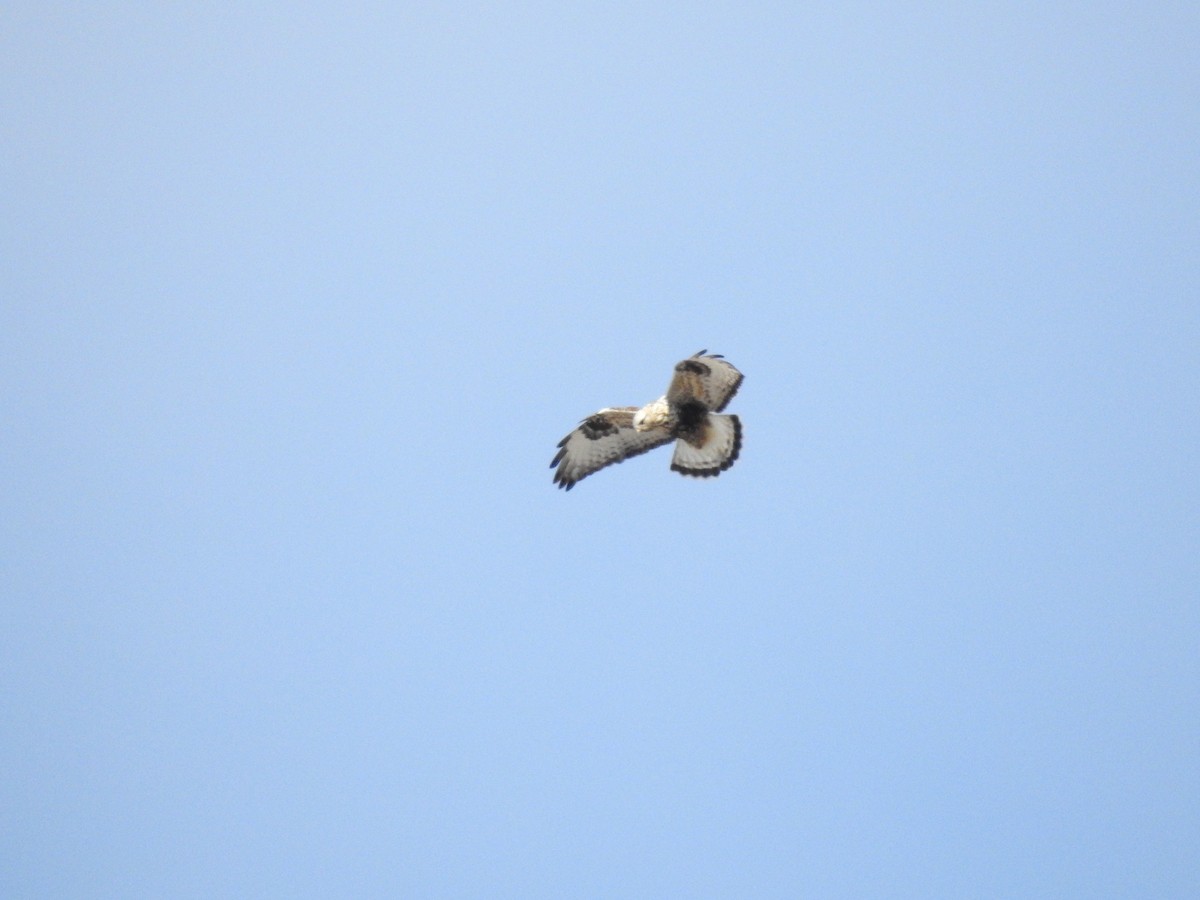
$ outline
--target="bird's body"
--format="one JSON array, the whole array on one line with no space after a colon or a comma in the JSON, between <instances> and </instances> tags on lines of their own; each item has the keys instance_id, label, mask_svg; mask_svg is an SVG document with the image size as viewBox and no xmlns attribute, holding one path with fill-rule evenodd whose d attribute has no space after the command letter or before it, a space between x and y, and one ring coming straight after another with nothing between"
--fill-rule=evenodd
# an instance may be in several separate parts
<instances>
[{"instance_id":1,"label":"bird's body","mask_svg":"<svg viewBox=\"0 0 1200 900\"><path fill-rule=\"evenodd\" d=\"M675 373L666 394L645 406L605 408L587 418L558 444L559 449L550 466L556 468L554 483L567 490L595 471L675 440L671 469L682 474L699 477L715 476L732 466L740 452L742 435L740 419L735 415L719 415L739 388L744 376L719 355L706 355L703 351L675 365Z\"/></svg>"}]
</instances>

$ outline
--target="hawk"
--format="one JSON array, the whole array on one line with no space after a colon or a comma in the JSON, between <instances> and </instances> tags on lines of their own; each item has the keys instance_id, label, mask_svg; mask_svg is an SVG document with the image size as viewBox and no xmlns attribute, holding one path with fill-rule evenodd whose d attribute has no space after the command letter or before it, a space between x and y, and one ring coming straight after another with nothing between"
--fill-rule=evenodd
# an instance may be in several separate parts
<instances>
[{"instance_id":1,"label":"hawk","mask_svg":"<svg viewBox=\"0 0 1200 900\"><path fill-rule=\"evenodd\" d=\"M549 466L557 467L553 482L568 491L578 482L596 471L675 440L671 469L686 476L711 477L731 467L738 457L742 441L742 427L738 415L717 415L727 406L745 377L719 354L706 355L704 350L678 363L666 394L645 406L605 408L588 417L559 443L557 453Z\"/></svg>"}]
</instances>

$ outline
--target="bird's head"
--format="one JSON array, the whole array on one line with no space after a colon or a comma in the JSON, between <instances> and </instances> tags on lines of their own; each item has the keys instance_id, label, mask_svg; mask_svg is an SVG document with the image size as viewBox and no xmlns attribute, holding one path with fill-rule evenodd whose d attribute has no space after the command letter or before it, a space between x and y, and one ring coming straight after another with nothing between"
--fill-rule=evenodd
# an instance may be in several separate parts
<instances>
[{"instance_id":1,"label":"bird's head","mask_svg":"<svg viewBox=\"0 0 1200 900\"><path fill-rule=\"evenodd\" d=\"M665 396L643 407L634 414L633 421L633 428L639 432L647 431L668 424L670 416L669 407Z\"/></svg>"}]
</instances>

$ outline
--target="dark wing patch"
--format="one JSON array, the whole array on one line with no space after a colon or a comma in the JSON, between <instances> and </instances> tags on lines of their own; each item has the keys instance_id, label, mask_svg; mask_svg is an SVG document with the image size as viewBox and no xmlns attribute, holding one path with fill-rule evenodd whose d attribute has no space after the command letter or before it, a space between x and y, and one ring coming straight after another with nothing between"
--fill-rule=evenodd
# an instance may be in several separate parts
<instances>
[{"instance_id":1,"label":"dark wing patch","mask_svg":"<svg viewBox=\"0 0 1200 900\"><path fill-rule=\"evenodd\" d=\"M675 372L687 372L703 376L708 375L711 370L707 365L694 359L688 359L678 363L675 367Z\"/></svg>"},{"instance_id":2,"label":"dark wing patch","mask_svg":"<svg viewBox=\"0 0 1200 900\"><path fill-rule=\"evenodd\" d=\"M633 427L633 416L638 407L623 407L603 410L583 420L579 427L559 441L559 450L549 466L557 468L553 482L568 491L579 481L600 469L648 451L672 440L672 434L664 427L638 433Z\"/></svg>"}]
</instances>

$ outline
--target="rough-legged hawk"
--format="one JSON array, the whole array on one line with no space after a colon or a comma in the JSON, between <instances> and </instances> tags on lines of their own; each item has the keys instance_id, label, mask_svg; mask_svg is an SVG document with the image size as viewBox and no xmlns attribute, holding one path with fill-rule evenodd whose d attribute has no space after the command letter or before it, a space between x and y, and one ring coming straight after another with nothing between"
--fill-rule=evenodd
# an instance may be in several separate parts
<instances>
[{"instance_id":1,"label":"rough-legged hawk","mask_svg":"<svg viewBox=\"0 0 1200 900\"><path fill-rule=\"evenodd\" d=\"M704 350L677 364L666 395L643 407L605 408L587 418L558 444L559 449L550 465L557 468L553 480L559 487L570 490L576 483L596 471L675 440L671 469L685 475L700 477L715 476L732 466L739 454L742 441L741 423L737 415L717 415L730 401L743 381L743 375L720 355L706 355Z\"/></svg>"}]
</instances>

